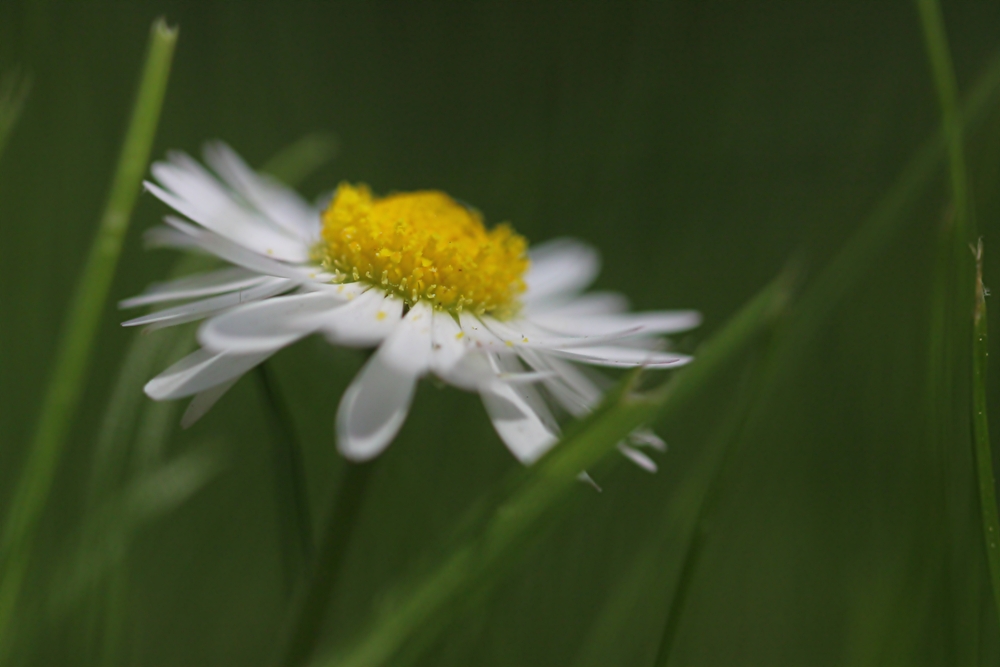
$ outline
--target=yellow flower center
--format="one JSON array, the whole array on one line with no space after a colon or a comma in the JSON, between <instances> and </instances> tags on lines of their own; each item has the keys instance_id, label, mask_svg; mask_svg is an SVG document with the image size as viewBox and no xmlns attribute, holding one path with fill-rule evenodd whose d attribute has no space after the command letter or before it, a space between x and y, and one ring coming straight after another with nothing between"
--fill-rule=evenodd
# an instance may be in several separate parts
<instances>
[{"instance_id":1,"label":"yellow flower center","mask_svg":"<svg viewBox=\"0 0 1000 667\"><path fill-rule=\"evenodd\" d=\"M421 191L374 197L367 186L339 185L331 204L323 214L322 242L317 249L317 257L338 281L364 281L400 296L411 305L422 299L432 303L434 307L456 313L464 310L501 317L509 316L516 308L516 297L525 290L523 276L529 264L526 240L505 223L487 230L479 213L458 203L441 191Z\"/></svg>"}]
</instances>

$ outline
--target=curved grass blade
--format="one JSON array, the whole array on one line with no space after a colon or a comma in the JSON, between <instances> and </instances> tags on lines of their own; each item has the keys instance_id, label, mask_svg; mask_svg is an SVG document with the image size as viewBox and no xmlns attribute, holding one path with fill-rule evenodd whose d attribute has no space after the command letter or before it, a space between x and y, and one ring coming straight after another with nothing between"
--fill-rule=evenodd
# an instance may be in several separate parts
<instances>
[{"instance_id":1,"label":"curved grass blade","mask_svg":"<svg viewBox=\"0 0 1000 667\"><path fill-rule=\"evenodd\" d=\"M947 150L951 210L947 215L938 240L937 257L931 291L927 384L926 389L927 440L938 474L929 489L934 501L927 521L931 530L943 535L935 567L946 583L947 594L939 603L952 607L951 621L946 628L952 653L950 662L963 663L975 659L981 641L977 609L981 606L981 587L978 575L969 576L969 538L962 538L977 529L973 519L972 468L967 458L975 445L970 441L969 408L972 398L970 394L970 344L974 339L968 314L974 307L968 286L973 280L974 267L966 250L975 238L975 216L965 157L963 120L959 109L957 84L939 0L915 0L923 31L926 52L940 108L942 130Z\"/></svg>"},{"instance_id":2,"label":"curved grass blade","mask_svg":"<svg viewBox=\"0 0 1000 667\"><path fill-rule=\"evenodd\" d=\"M15 610L31 554L33 539L51 488L64 442L81 393L91 349L132 211L147 164L160 113L178 33L159 19L152 26L147 56L134 109L104 212L62 332L54 364L53 375L43 402L36 430L5 522L0 549L0 664L5 662L15 634Z\"/></svg>"},{"instance_id":3,"label":"curved grass blade","mask_svg":"<svg viewBox=\"0 0 1000 667\"><path fill-rule=\"evenodd\" d=\"M152 402L143 394L143 385L161 369L192 351L196 342L188 327L173 327L148 335L142 332L132 338L106 408L95 449L79 543L66 551L73 555L53 593L56 616L79 608L83 600L86 622L77 624L84 633L82 655L97 655L97 665L119 665L122 639L127 633L127 611L121 601L126 589L128 556L135 532L179 506L204 486L221 470L223 460L218 446L201 446L167 461L163 455L165 444L179 420L180 402ZM291 185L317 167L316 156L325 153L323 135L308 135L277 154L268 165L277 162L285 166L271 174ZM174 279L216 267L217 260L204 255L182 255L169 275Z\"/></svg>"},{"instance_id":4,"label":"curved grass blade","mask_svg":"<svg viewBox=\"0 0 1000 667\"><path fill-rule=\"evenodd\" d=\"M14 127L20 116L29 93L31 85L31 80L29 76L23 74L16 68L0 76L0 155L2 155Z\"/></svg>"},{"instance_id":5,"label":"curved grass blade","mask_svg":"<svg viewBox=\"0 0 1000 667\"><path fill-rule=\"evenodd\" d=\"M998 512L991 444L989 437L986 380L988 363L987 324L985 294L982 278L983 243L981 238L975 249L976 266L973 350L973 419L978 485L983 532L994 600L997 610L997 617L1000 618L1000 518Z\"/></svg>"},{"instance_id":6,"label":"curved grass blade","mask_svg":"<svg viewBox=\"0 0 1000 667\"><path fill-rule=\"evenodd\" d=\"M564 436L563 441L532 467L519 472L500 492L496 501L470 510L463 535L435 567L391 598L400 601L378 612L367 633L356 643L316 664L345 667L407 664L435 640L464 605L489 591L516 561L524 546L542 532L568 503L579 484L577 476L581 470L592 469L616 450L616 444L641 425L678 413L767 328L789 300L789 276L782 276L753 298L718 334L702 347L693 365L679 371L666 386L646 395L633 393L635 375L630 377L593 412Z\"/></svg>"},{"instance_id":7,"label":"curved grass blade","mask_svg":"<svg viewBox=\"0 0 1000 667\"><path fill-rule=\"evenodd\" d=\"M323 165L334 159L339 149L339 139L331 132L314 132L303 137L285 148L266 162L260 170L273 176L287 184L294 186L299 184Z\"/></svg>"}]
</instances>

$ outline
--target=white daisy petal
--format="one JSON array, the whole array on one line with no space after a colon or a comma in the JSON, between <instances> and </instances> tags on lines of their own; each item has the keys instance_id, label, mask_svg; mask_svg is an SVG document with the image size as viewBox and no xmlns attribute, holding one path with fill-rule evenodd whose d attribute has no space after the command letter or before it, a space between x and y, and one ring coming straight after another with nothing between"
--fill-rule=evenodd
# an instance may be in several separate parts
<instances>
[{"instance_id":1,"label":"white daisy petal","mask_svg":"<svg viewBox=\"0 0 1000 667\"><path fill-rule=\"evenodd\" d=\"M622 345L601 345L599 346L564 348L553 348L546 351L550 354L563 357L579 363L595 366L629 368L641 366L654 368L663 367L679 367L691 362L693 357L682 354Z\"/></svg>"},{"instance_id":2,"label":"white daisy petal","mask_svg":"<svg viewBox=\"0 0 1000 667\"><path fill-rule=\"evenodd\" d=\"M576 417L584 416L600 402L603 392L585 375L575 366L561 359L530 350L523 350L521 356L536 371L554 375L543 380L544 385L558 403L570 414Z\"/></svg>"},{"instance_id":3,"label":"white daisy petal","mask_svg":"<svg viewBox=\"0 0 1000 667\"><path fill-rule=\"evenodd\" d=\"M576 296L568 301L555 304L545 304L543 309L533 308L531 303L527 304L525 310L531 314L537 310L544 314L568 317L586 317L600 315L609 315L627 312L629 305L629 301L624 295L614 292L594 292Z\"/></svg>"},{"instance_id":4,"label":"white daisy petal","mask_svg":"<svg viewBox=\"0 0 1000 667\"><path fill-rule=\"evenodd\" d=\"M194 395L240 376L272 355L276 350L247 355L237 355L229 353L213 353L207 350L199 349L173 365L145 385L144 390L147 395L156 400L174 399Z\"/></svg>"},{"instance_id":5,"label":"white daisy petal","mask_svg":"<svg viewBox=\"0 0 1000 667\"><path fill-rule=\"evenodd\" d=\"M338 410L336 424L338 450L347 458L353 461L364 461L380 454L396 435L406 418L415 389L416 377L402 372L386 363L377 353L369 361L345 392Z\"/></svg>"},{"instance_id":6,"label":"white daisy petal","mask_svg":"<svg viewBox=\"0 0 1000 667\"><path fill-rule=\"evenodd\" d=\"M188 405L181 419L181 427L187 429L204 416L227 391L235 385L239 378L237 377L205 390L195 395Z\"/></svg>"},{"instance_id":7,"label":"white daisy petal","mask_svg":"<svg viewBox=\"0 0 1000 667\"><path fill-rule=\"evenodd\" d=\"M468 348L465 335L461 328L452 316L448 313L436 311L433 314L432 337L431 370L440 377L447 377L461 360Z\"/></svg>"},{"instance_id":8,"label":"white daisy petal","mask_svg":"<svg viewBox=\"0 0 1000 667\"><path fill-rule=\"evenodd\" d=\"M266 278L261 283L250 288L156 311L147 315L123 322L122 326L131 326L152 325L152 328L160 328L198 320L225 309L271 297L294 288L294 282L279 278Z\"/></svg>"},{"instance_id":9,"label":"white daisy petal","mask_svg":"<svg viewBox=\"0 0 1000 667\"><path fill-rule=\"evenodd\" d=\"M587 287L596 277L600 268L600 258L596 250L590 246L574 239L558 239L536 246L530 253L531 265L525 277L527 288L523 298L527 304L571 295Z\"/></svg>"},{"instance_id":10,"label":"white daisy petal","mask_svg":"<svg viewBox=\"0 0 1000 667\"><path fill-rule=\"evenodd\" d=\"M524 397L524 387L516 388L504 382L496 381L481 388L480 393L483 403L498 434L517 459L528 466L542 456L559 438L545 426L542 418L532 409L531 402Z\"/></svg>"},{"instance_id":11,"label":"white daisy petal","mask_svg":"<svg viewBox=\"0 0 1000 667\"><path fill-rule=\"evenodd\" d=\"M485 354L477 350L470 350L455 364L446 370L442 369L434 370L438 377L453 386L467 391L478 392L481 387L498 378L498 373L490 364Z\"/></svg>"},{"instance_id":12,"label":"white daisy petal","mask_svg":"<svg viewBox=\"0 0 1000 667\"><path fill-rule=\"evenodd\" d=\"M404 422L412 400L417 379L428 369L431 346L431 331L432 308L419 301L396 326L345 392L337 412L337 434L338 448L345 457L355 461L367 460L379 454L396 435Z\"/></svg>"},{"instance_id":13,"label":"white daisy petal","mask_svg":"<svg viewBox=\"0 0 1000 667\"><path fill-rule=\"evenodd\" d=\"M425 302L417 302L397 325L376 354L383 358L385 363L404 373L417 376L427 372L430 363L431 349L431 332L433 316L433 308Z\"/></svg>"},{"instance_id":14,"label":"white daisy petal","mask_svg":"<svg viewBox=\"0 0 1000 667\"><path fill-rule=\"evenodd\" d=\"M334 292L324 290L277 297L231 309L204 322L198 332L198 340L206 349L244 354L254 353L281 348L320 329L329 311L343 304L345 300Z\"/></svg>"},{"instance_id":15,"label":"white daisy petal","mask_svg":"<svg viewBox=\"0 0 1000 667\"><path fill-rule=\"evenodd\" d=\"M639 466L648 472L653 473L657 472L658 468L657 464L646 454L636 449L622 443L618 443L617 447L620 452Z\"/></svg>"},{"instance_id":16,"label":"white daisy petal","mask_svg":"<svg viewBox=\"0 0 1000 667\"><path fill-rule=\"evenodd\" d=\"M692 361L692 357L687 355L621 346L600 346L551 349L547 351L551 354L558 355L578 362L600 366L629 368L638 366L653 367L679 367Z\"/></svg>"},{"instance_id":17,"label":"white daisy petal","mask_svg":"<svg viewBox=\"0 0 1000 667\"><path fill-rule=\"evenodd\" d=\"M164 221L172 227L189 236L196 245L209 253L234 264L262 274L286 278L303 282L314 281L329 282L329 276L322 275L319 268L291 265L261 255L217 234L189 223L174 216L165 216Z\"/></svg>"},{"instance_id":18,"label":"white daisy petal","mask_svg":"<svg viewBox=\"0 0 1000 667\"><path fill-rule=\"evenodd\" d=\"M169 248L204 254L208 254L204 248L200 247L197 241L189 235L174 228L164 225L158 225L145 231L143 235L144 244L147 249L164 248Z\"/></svg>"},{"instance_id":19,"label":"white daisy petal","mask_svg":"<svg viewBox=\"0 0 1000 667\"><path fill-rule=\"evenodd\" d=\"M608 335L625 331L631 331L630 335L660 335L681 332L697 327L701 322L700 312L692 311L665 311L658 312L589 316L566 316L558 314L532 316L531 322L553 332L576 336L591 336Z\"/></svg>"},{"instance_id":20,"label":"white daisy petal","mask_svg":"<svg viewBox=\"0 0 1000 667\"><path fill-rule=\"evenodd\" d=\"M600 344L638 335L641 330L639 325L611 331L596 331L592 334L586 333L561 334L547 331L537 326L531 320L519 319L506 322L485 316L479 319L490 331L503 341L504 346L511 348L540 348L544 349L583 346L591 347Z\"/></svg>"},{"instance_id":21,"label":"white daisy petal","mask_svg":"<svg viewBox=\"0 0 1000 667\"><path fill-rule=\"evenodd\" d=\"M477 349L496 353L505 354L513 353L513 345L508 345L488 328L478 317L466 312L459 314L460 327L465 336L469 338L469 344Z\"/></svg>"},{"instance_id":22,"label":"white daisy petal","mask_svg":"<svg viewBox=\"0 0 1000 667\"><path fill-rule=\"evenodd\" d=\"M163 187L150 183L145 184L150 192L182 214L216 233L263 255L291 262L306 262L309 258L307 244L269 222L263 216L244 205L211 174L188 155L181 153L172 153L168 162L155 162L150 171Z\"/></svg>"},{"instance_id":23,"label":"white daisy petal","mask_svg":"<svg viewBox=\"0 0 1000 667\"><path fill-rule=\"evenodd\" d=\"M386 294L380 289L372 288L341 307L329 312L322 322L321 329L331 343L353 347L372 347L382 342L398 324L402 315L403 303L401 299Z\"/></svg>"},{"instance_id":24,"label":"white daisy petal","mask_svg":"<svg viewBox=\"0 0 1000 667\"><path fill-rule=\"evenodd\" d=\"M647 446L658 451L663 452L667 452L667 445L662 439L649 429L638 429L629 435L629 439L632 444L643 446Z\"/></svg>"},{"instance_id":25,"label":"white daisy petal","mask_svg":"<svg viewBox=\"0 0 1000 667\"><path fill-rule=\"evenodd\" d=\"M151 284L143 294L119 302L119 307L123 309L131 308L163 302L189 299L231 292L252 287L268 279L267 277L239 267L232 267L224 269L193 275L167 282Z\"/></svg>"},{"instance_id":26,"label":"white daisy petal","mask_svg":"<svg viewBox=\"0 0 1000 667\"><path fill-rule=\"evenodd\" d=\"M208 144L205 149L205 157L210 166L225 180L227 184L268 217L272 221L286 231L301 239L311 242L318 238L320 227L320 213L294 191L269 176L255 172L225 142L217 141Z\"/></svg>"}]
</instances>

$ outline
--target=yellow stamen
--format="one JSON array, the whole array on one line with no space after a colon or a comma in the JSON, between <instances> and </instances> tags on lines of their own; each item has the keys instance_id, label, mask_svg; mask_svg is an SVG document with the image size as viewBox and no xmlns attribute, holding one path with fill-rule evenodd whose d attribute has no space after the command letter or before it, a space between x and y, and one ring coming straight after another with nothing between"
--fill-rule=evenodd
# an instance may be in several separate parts
<instances>
[{"instance_id":1,"label":"yellow stamen","mask_svg":"<svg viewBox=\"0 0 1000 667\"><path fill-rule=\"evenodd\" d=\"M442 192L426 191L393 194L382 198L374 198L367 186L342 183L323 217L322 243L316 250L317 258L341 280L364 280L402 298L410 305L424 299L435 307L455 313L468 309L478 314L489 313L498 317L507 317L517 309L517 298L525 289L523 276L529 265L526 240L505 223L487 231L480 214L461 205Z\"/></svg>"}]
</instances>

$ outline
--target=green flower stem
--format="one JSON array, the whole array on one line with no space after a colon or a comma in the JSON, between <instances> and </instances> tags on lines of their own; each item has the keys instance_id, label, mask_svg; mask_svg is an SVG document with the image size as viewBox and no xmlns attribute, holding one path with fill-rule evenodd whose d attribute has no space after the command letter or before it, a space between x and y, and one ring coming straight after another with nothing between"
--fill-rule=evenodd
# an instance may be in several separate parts
<instances>
[{"instance_id":1,"label":"green flower stem","mask_svg":"<svg viewBox=\"0 0 1000 667\"><path fill-rule=\"evenodd\" d=\"M978 484L983 532L994 600L1000 620L1000 518L998 514L991 446L989 435L986 387L986 379L988 362L987 315L985 299L985 291L982 280L982 267L983 245L981 239L976 248L976 266L973 351L973 418Z\"/></svg>"},{"instance_id":2,"label":"green flower stem","mask_svg":"<svg viewBox=\"0 0 1000 667\"><path fill-rule=\"evenodd\" d=\"M281 540L287 591L293 591L303 571L307 570L312 557L313 547L312 522L310 514L308 492L301 447L295 432L294 422L289 409L281 394L278 380L269 364L266 360L255 369L268 411L270 425L273 432L272 463Z\"/></svg>"},{"instance_id":3,"label":"green flower stem","mask_svg":"<svg viewBox=\"0 0 1000 667\"><path fill-rule=\"evenodd\" d=\"M314 652L318 643L327 609L334 592L348 547L353 533L375 463L369 462L360 464L346 463L344 474L336 491L319 548L315 558L310 578L302 584L291 621L282 659L280 663L283 667L296 667L306 664Z\"/></svg>"},{"instance_id":4,"label":"green flower stem","mask_svg":"<svg viewBox=\"0 0 1000 667\"><path fill-rule=\"evenodd\" d=\"M642 396L632 392L633 376L607 397L600 407L568 432L562 442L532 467L519 472L504 489L495 505L473 508L464 522L465 531L436 567L394 597L399 602L381 611L358 643L318 664L345 667L407 664L439 636L456 610L490 589L516 561L519 551L551 523L579 487L578 472L593 468L616 449L616 444L639 426L677 414L754 341L784 307L789 297L788 280L784 277L771 284L743 308L710 342L703 346L692 365L678 372L664 388Z\"/></svg>"},{"instance_id":5,"label":"green flower stem","mask_svg":"<svg viewBox=\"0 0 1000 667\"><path fill-rule=\"evenodd\" d=\"M135 105L105 209L85 267L72 301L56 354L53 375L43 402L38 422L3 530L0 569L0 664L6 660L14 637L15 611L31 554L33 539L52 486L63 445L78 403L93 343L133 208L147 164L160 113L178 33L159 18L152 26L147 57Z\"/></svg>"},{"instance_id":6,"label":"green flower stem","mask_svg":"<svg viewBox=\"0 0 1000 667\"><path fill-rule=\"evenodd\" d=\"M669 662L681 620L701 557L702 551L712 527L722 493L731 477L739 447L743 441L752 415L756 407L760 405L760 391L764 378L762 366L765 360L758 356L749 363L737 403L727 416L721 427L710 451L718 452L705 476L704 487L693 514L690 536L677 574L666 617L666 621L654 665L656 667L665 667Z\"/></svg>"}]
</instances>

